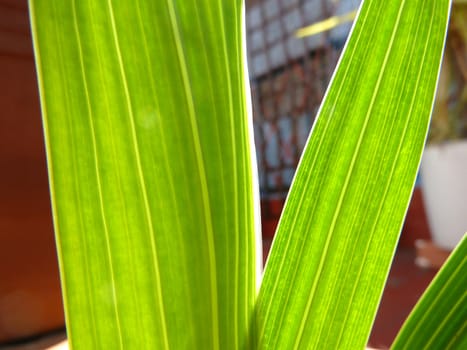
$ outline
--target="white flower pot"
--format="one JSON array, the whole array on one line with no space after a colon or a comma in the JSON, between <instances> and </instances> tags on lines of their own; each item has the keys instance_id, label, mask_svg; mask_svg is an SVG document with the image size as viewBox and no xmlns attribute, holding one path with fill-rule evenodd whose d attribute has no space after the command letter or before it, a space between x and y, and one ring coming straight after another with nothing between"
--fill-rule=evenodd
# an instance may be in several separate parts
<instances>
[{"instance_id":1,"label":"white flower pot","mask_svg":"<svg viewBox=\"0 0 467 350\"><path fill-rule=\"evenodd\" d=\"M467 141L462 140L438 145L431 145L427 146L423 155L421 166L422 189L429 225L434 243L443 248L449 249L453 249L467 231Z\"/></svg>"}]
</instances>

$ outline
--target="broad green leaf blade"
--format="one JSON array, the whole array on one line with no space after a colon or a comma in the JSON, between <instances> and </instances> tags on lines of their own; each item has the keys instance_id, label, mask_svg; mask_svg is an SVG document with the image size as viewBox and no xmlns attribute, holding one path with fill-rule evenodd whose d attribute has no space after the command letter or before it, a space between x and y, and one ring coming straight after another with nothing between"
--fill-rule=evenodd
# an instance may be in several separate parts
<instances>
[{"instance_id":1,"label":"broad green leaf blade","mask_svg":"<svg viewBox=\"0 0 467 350\"><path fill-rule=\"evenodd\" d=\"M252 175L252 149L246 107L247 98L242 41L242 1L236 1L52 0L30 0L30 7L43 114L54 215L69 338L74 349L240 349L251 342L250 326L256 294L257 257L255 249L254 179Z\"/></svg>"},{"instance_id":2,"label":"broad green leaf blade","mask_svg":"<svg viewBox=\"0 0 467 350\"><path fill-rule=\"evenodd\" d=\"M467 349L467 235L465 235L423 295L406 321L392 346L393 350L404 349Z\"/></svg>"},{"instance_id":3,"label":"broad green leaf blade","mask_svg":"<svg viewBox=\"0 0 467 350\"><path fill-rule=\"evenodd\" d=\"M443 47L450 0L404 0L392 1L368 0L363 2L352 33L324 101L289 194L266 268L257 306L258 349L363 349L367 341L411 194L428 127Z\"/></svg>"}]
</instances>

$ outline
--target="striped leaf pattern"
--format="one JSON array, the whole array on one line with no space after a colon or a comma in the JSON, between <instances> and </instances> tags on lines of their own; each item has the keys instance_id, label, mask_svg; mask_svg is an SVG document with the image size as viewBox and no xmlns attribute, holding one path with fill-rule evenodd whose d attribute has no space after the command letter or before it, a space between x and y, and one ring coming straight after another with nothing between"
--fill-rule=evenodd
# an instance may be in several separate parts
<instances>
[{"instance_id":1,"label":"striped leaf pattern","mask_svg":"<svg viewBox=\"0 0 467 350\"><path fill-rule=\"evenodd\" d=\"M30 2L34 38L41 93L55 223L69 335L74 349L216 349L241 348L251 341L250 327L256 293L258 261L262 257L255 252L254 178L252 174L252 151L243 62L241 1L145 1L38 0Z\"/></svg>"},{"instance_id":2,"label":"striped leaf pattern","mask_svg":"<svg viewBox=\"0 0 467 350\"><path fill-rule=\"evenodd\" d=\"M259 349L362 349L367 342L411 194L427 132L444 42L449 8L449 0L403 0L387 2L368 0L362 5L350 39L325 97L290 191L266 268L257 305Z\"/></svg>"},{"instance_id":3,"label":"striped leaf pattern","mask_svg":"<svg viewBox=\"0 0 467 350\"><path fill-rule=\"evenodd\" d=\"M260 254L257 205L258 200L245 62L243 0L29 0L41 99L56 235L70 344L75 349L357 349L366 344L410 197L427 131L445 36L450 0L367 0L362 3L354 29L325 98L298 169L257 296Z\"/></svg>"}]
</instances>

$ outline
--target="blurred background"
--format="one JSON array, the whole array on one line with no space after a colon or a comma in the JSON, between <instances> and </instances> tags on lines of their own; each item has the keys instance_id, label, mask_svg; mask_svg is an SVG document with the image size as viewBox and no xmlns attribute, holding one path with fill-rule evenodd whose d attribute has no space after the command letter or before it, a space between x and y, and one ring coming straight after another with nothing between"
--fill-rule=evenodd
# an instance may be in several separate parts
<instances>
[{"instance_id":1,"label":"blurred background","mask_svg":"<svg viewBox=\"0 0 467 350\"><path fill-rule=\"evenodd\" d=\"M0 289L0 349L25 347L40 349L38 343L44 335L53 334L63 338L64 322L49 200L46 166L35 71L26 0L0 0ZM261 208L265 257L268 252L289 187L319 106L350 29L360 0L247 0L246 17L248 57L253 107L253 117L261 196ZM422 173L411 202L394 263L370 341L373 347L387 348L407 315L452 248L467 229L467 108L466 0L455 1L427 151L422 164ZM454 164L454 169L449 168L448 161Z\"/></svg>"}]
</instances>

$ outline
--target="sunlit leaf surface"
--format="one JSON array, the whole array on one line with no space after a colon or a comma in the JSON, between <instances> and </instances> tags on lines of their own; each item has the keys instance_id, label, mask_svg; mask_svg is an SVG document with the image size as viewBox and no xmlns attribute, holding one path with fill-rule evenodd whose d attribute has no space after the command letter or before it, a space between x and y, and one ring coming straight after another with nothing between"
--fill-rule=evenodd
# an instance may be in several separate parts
<instances>
[{"instance_id":1,"label":"sunlit leaf surface","mask_svg":"<svg viewBox=\"0 0 467 350\"><path fill-rule=\"evenodd\" d=\"M257 283L255 243L254 200L249 122L247 117L242 38L242 1L47 0L31 0L30 7L43 114L54 215L69 339L74 349L238 349L250 345L250 333Z\"/></svg>"},{"instance_id":2,"label":"sunlit leaf surface","mask_svg":"<svg viewBox=\"0 0 467 350\"><path fill-rule=\"evenodd\" d=\"M369 0L363 3L350 40L329 88L301 162L284 210L266 268L257 306L258 349L362 349L366 344L392 258L414 183L427 131L445 36L450 0L403 0L391 1Z\"/></svg>"}]
</instances>

